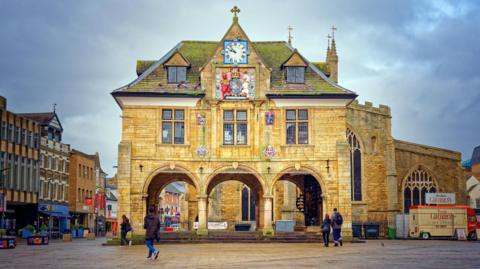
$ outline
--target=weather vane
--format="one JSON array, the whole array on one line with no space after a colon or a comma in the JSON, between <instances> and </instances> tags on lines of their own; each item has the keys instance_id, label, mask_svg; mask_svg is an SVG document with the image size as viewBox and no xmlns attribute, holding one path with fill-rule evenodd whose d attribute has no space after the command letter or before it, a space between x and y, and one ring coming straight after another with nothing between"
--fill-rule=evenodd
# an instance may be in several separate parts
<instances>
[{"instance_id":1,"label":"weather vane","mask_svg":"<svg viewBox=\"0 0 480 269\"><path fill-rule=\"evenodd\" d=\"M332 25L331 29L332 31L332 37L334 40L334 34L337 29L335 26L336 25Z\"/></svg>"},{"instance_id":2,"label":"weather vane","mask_svg":"<svg viewBox=\"0 0 480 269\"><path fill-rule=\"evenodd\" d=\"M57 104L55 102L53 105L53 112L56 112L56 108Z\"/></svg>"},{"instance_id":3,"label":"weather vane","mask_svg":"<svg viewBox=\"0 0 480 269\"><path fill-rule=\"evenodd\" d=\"M292 41L293 37L291 34L291 33L293 29L293 28L290 24L288 27L288 41L289 45L292 45Z\"/></svg>"}]
</instances>

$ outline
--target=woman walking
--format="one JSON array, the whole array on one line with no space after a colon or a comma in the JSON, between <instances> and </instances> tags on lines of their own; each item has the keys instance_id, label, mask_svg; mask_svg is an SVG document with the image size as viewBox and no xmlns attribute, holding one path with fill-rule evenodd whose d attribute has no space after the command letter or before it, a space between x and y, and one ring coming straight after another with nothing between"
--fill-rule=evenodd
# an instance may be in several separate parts
<instances>
[{"instance_id":1,"label":"woman walking","mask_svg":"<svg viewBox=\"0 0 480 269\"><path fill-rule=\"evenodd\" d=\"M329 214L325 214L325 217L321 226L322 231L322 235L325 248L329 246L329 238L332 222L329 216Z\"/></svg>"},{"instance_id":2,"label":"woman walking","mask_svg":"<svg viewBox=\"0 0 480 269\"><path fill-rule=\"evenodd\" d=\"M122 215L121 232L121 245L128 245L129 243L126 238L127 233L132 230L129 219L124 215Z\"/></svg>"}]
</instances>

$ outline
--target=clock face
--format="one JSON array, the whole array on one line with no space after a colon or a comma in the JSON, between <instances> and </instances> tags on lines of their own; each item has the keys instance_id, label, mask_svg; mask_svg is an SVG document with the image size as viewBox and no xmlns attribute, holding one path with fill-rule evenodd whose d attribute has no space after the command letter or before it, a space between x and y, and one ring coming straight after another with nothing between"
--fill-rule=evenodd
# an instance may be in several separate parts
<instances>
[{"instance_id":1,"label":"clock face","mask_svg":"<svg viewBox=\"0 0 480 269\"><path fill-rule=\"evenodd\" d=\"M227 64L247 64L248 62L248 45L247 41L239 40L225 40L224 43L224 63Z\"/></svg>"}]
</instances>

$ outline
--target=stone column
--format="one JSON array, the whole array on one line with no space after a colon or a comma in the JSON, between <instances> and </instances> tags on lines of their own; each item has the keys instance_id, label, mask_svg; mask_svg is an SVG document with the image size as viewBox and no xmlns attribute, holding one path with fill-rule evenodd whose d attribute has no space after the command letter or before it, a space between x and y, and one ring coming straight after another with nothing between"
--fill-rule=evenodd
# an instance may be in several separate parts
<instances>
[{"instance_id":1,"label":"stone column","mask_svg":"<svg viewBox=\"0 0 480 269\"><path fill-rule=\"evenodd\" d=\"M208 234L208 230L207 221L208 223L207 214L207 201L208 197L205 195L198 195L197 197L198 211L198 225L197 234L200 235L206 235Z\"/></svg>"},{"instance_id":2,"label":"stone column","mask_svg":"<svg viewBox=\"0 0 480 269\"><path fill-rule=\"evenodd\" d=\"M395 151L393 139L387 139L386 152L386 159L387 181L388 205L388 216L387 214L388 225L395 225L395 215L399 210L398 187L398 182L396 170Z\"/></svg>"},{"instance_id":3,"label":"stone column","mask_svg":"<svg viewBox=\"0 0 480 269\"><path fill-rule=\"evenodd\" d=\"M130 191L131 183L131 143L122 141L118 147L118 167L117 171L118 191L117 216L117 220L119 224L122 222L121 216L125 215L131 219L131 207L130 203L131 199L131 189ZM118 237L120 237L120 233L118 233Z\"/></svg>"},{"instance_id":4,"label":"stone column","mask_svg":"<svg viewBox=\"0 0 480 269\"><path fill-rule=\"evenodd\" d=\"M264 211L263 214L263 221L264 219L262 231L264 235L270 236L273 235L272 218L272 214L273 196L264 196L262 200L263 200Z\"/></svg>"},{"instance_id":5,"label":"stone column","mask_svg":"<svg viewBox=\"0 0 480 269\"><path fill-rule=\"evenodd\" d=\"M336 207L343 216L344 220L342 227L342 234L346 237L352 237L352 214L351 191L351 184L350 161L350 151L348 143L345 140L336 142L338 169L337 173L338 191L338 200L334 199L329 199L329 203L330 207L329 211Z\"/></svg>"}]
</instances>

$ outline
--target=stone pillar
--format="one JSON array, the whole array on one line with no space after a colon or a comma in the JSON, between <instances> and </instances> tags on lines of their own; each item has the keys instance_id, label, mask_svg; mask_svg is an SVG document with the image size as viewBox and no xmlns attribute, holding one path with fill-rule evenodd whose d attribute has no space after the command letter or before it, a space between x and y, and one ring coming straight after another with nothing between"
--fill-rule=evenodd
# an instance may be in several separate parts
<instances>
[{"instance_id":1,"label":"stone pillar","mask_svg":"<svg viewBox=\"0 0 480 269\"><path fill-rule=\"evenodd\" d=\"M284 201L283 206L281 210L281 219L284 220L294 220L295 218L294 213L295 215L296 203L296 198L295 194L296 186L295 184L288 181L287 181L280 182L284 184L283 201ZM276 183L279 184L281 183Z\"/></svg>"},{"instance_id":2,"label":"stone pillar","mask_svg":"<svg viewBox=\"0 0 480 269\"><path fill-rule=\"evenodd\" d=\"M264 210L263 215L263 221L262 233L265 235L269 236L273 235L272 218L272 214L273 196L264 196L262 200L263 202L263 206Z\"/></svg>"},{"instance_id":3,"label":"stone pillar","mask_svg":"<svg viewBox=\"0 0 480 269\"><path fill-rule=\"evenodd\" d=\"M207 221L208 223L207 214L207 198L209 198L205 195L198 195L197 197L198 211L198 225L197 234L202 235L207 235L208 233L208 228Z\"/></svg>"},{"instance_id":4,"label":"stone pillar","mask_svg":"<svg viewBox=\"0 0 480 269\"><path fill-rule=\"evenodd\" d=\"M395 155L395 151L393 139L387 139L386 152L386 161L387 179L388 209L388 216L387 214L388 225L395 225L395 215L399 210L398 187L398 183L396 171Z\"/></svg>"},{"instance_id":5,"label":"stone pillar","mask_svg":"<svg viewBox=\"0 0 480 269\"><path fill-rule=\"evenodd\" d=\"M342 141L338 141L336 145L337 151L337 155L338 169L337 173L338 191L338 200L334 199L329 199L329 203L330 207L329 212L332 212L335 206L343 216L344 220L342 227L342 234L346 237L352 237L352 216L351 193L351 183L350 160L350 152L348 143L344 140Z\"/></svg>"},{"instance_id":6,"label":"stone pillar","mask_svg":"<svg viewBox=\"0 0 480 269\"><path fill-rule=\"evenodd\" d=\"M131 207L130 203L131 199L130 195L131 179L131 143L129 142L121 141L118 147L118 158L117 181L118 186L117 220L119 224L122 222L121 215L125 215L129 218L131 218ZM120 237L120 233L118 233L118 237Z\"/></svg>"}]
</instances>

